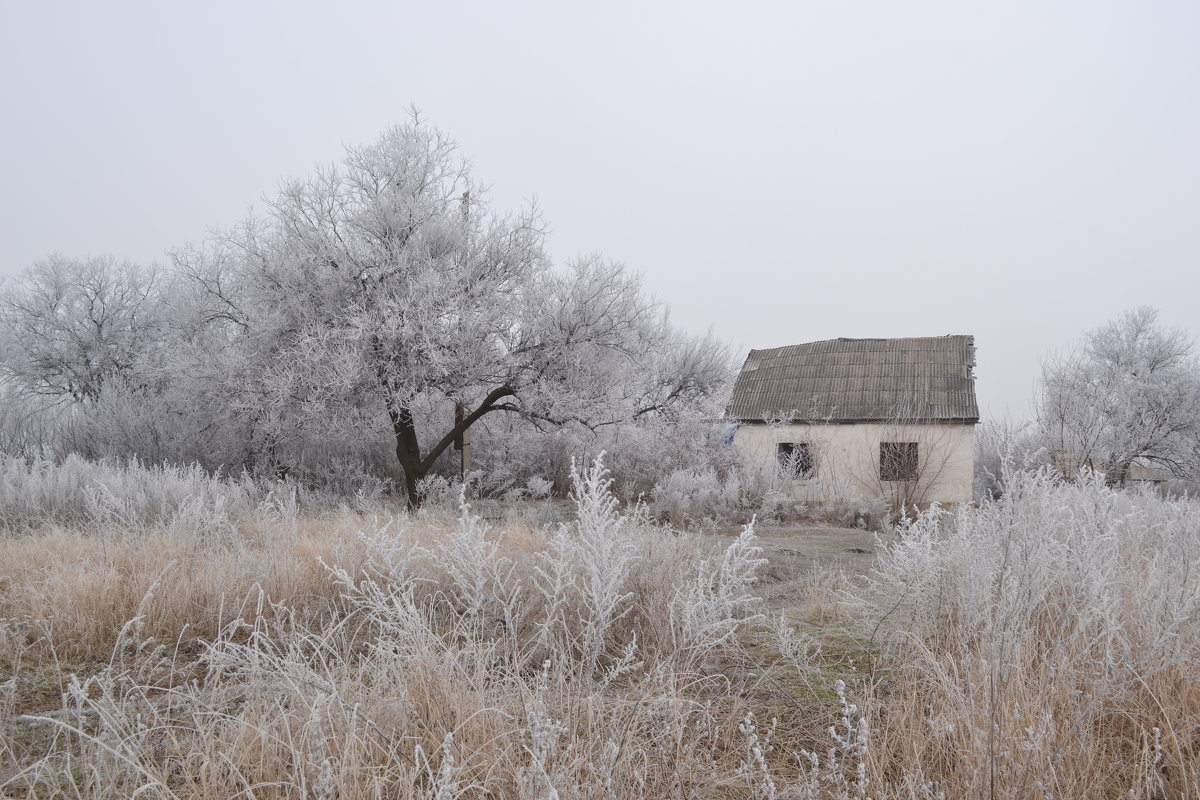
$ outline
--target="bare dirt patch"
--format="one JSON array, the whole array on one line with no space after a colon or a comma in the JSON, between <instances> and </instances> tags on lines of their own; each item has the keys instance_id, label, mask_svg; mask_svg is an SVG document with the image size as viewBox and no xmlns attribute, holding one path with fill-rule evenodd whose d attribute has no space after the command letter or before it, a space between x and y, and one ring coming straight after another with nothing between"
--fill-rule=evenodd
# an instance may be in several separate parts
<instances>
[{"instance_id":1,"label":"bare dirt patch","mask_svg":"<svg viewBox=\"0 0 1200 800\"><path fill-rule=\"evenodd\" d=\"M772 527L763 526L756 529L759 544L768 563L760 570L760 592L770 610L778 610L804 604L817 599L815 593L828 591L845 580L861 579L874 565L878 543L893 534L847 528L820 526L788 525ZM741 528L728 527L719 530L711 537L717 542L728 542L740 533Z\"/></svg>"}]
</instances>

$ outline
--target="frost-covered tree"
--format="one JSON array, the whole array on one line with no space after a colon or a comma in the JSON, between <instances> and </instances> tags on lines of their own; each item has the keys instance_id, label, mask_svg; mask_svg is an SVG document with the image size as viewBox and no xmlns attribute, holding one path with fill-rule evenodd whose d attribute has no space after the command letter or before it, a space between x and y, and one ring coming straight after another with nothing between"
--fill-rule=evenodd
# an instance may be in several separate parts
<instances>
[{"instance_id":1,"label":"frost-covered tree","mask_svg":"<svg viewBox=\"0 0 1200 800\"><path fill-rule=\"evenodd\" d=\"M1067 356L1053 359L1044 364L1038 415L1039 428L1049 448L1069 453L1080 462L1105 472L1110 482L1121 483L1131 463L1140 458L1158 465L1183 478L1195 473L1200 439L1200 364L1196 360L1193 341L1184 330L1167 330L1157 324L1157 311L1143 306L1085 334L1082 346Z\"/></svg>"},{"instance_id":2,"label":"frost-covered tree","mask_svg":"<svg viewBox=\"0 0 1200 800\"><path fill-rule=\"evenodd\" d=\"M0 293L0 372L18 393L74 402L96 401L107 381L130 378L140 358L161 340L160 278L158 272L107 256L79 260L54 255L30 268Z\"/></svg>"},{"instance_id":3,"label":"frost-covered tree","mask_svg":"<svg viewBox=\"0 0 1200 800\"><path fill-rule=\"evenodd\" d=\"M288 182L269 204L268 213L215 240L176 253L176 265L205 298L196 310L204 330L192 342L207 358L207 382L269 442L356 428L384 413L411 504L419 501L418 485L456 438L483 416L505 410L537 423L596 425L663 410L722 381L724 350L713 341L682 338L667 322L662 308L643 295L638 279L621 266L595 258L582 259L563 272L553 270L543 249L543 226L535 208L513 215L495 214L454 142L416 117L389 130L372 145L350 148L340 164L318 170L312 178ZM419 429L433 407L452 408L458 402L467 408L461 419L430 432Z\"/></svg>"}]
</instances>

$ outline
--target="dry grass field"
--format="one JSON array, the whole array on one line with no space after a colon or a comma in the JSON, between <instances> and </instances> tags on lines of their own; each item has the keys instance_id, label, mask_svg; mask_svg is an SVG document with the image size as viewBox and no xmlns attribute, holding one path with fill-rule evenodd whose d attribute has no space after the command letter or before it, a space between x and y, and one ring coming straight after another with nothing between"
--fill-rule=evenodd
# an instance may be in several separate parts
<instances>
[{"instance_id":1,"label":"dry grass field","mask_svg":"<svg viewBox=\"0 0 1200 800\"><path fill-rule=\"evenodd\" d=\"M599 467L577 476L574 518L566 524L541 524L536 514L510 513L487 524L471 512L303 511L278 497L239 506L211 487L206 505L136 523L133 504L125 521L28 520L0 539L0 794L11 797L167 798L548 797L804 798L1073 797L1183 798L1200 796L1200 515L1187 504L1029 476L1015 480L1006 498L982 508L931 516L884 535L829 527L723 531L701 537L653 525L642 512L617 507ZM167 494L164 481L143 491Z\"/></svg>"}]
</instances>

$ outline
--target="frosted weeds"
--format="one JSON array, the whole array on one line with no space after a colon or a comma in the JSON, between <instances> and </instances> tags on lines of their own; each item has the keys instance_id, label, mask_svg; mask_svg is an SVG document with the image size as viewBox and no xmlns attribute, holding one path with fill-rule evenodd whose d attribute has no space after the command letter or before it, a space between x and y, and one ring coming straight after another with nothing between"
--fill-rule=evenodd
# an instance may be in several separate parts
<instances>
[{"instance_id":1,"label":"frosted weeds","mask_svg":"<svg viewBox=\"0 0 1200 800\"><path fill-rule=\"evenodd\" d=\"M27 721L59 730L62 744L22 771L19 785L52 785L74 769L87 771L85 795L104 798L250 795L275 786L284 796L339 797L371 795L447 798L493 795L570 798L679 795L689 763L711 772L726 729L717 706L688 695L721 655L734 646L738 624L758 619L750 593L761 558L750 527L723 552L702 558L697 542L647 525L644 510L623 511L610 493L611 480L600 459L573 474L577 520L548 531L518 533L490 528L462 501L457 522L441 529L423 516L391 519L359 535L365 566L354 571L332 564L326 574L340 589L336 619L326 623L260 595L257 608L226 625L193 664L144 637L137 619L122 634L111 664L98 675L73 683L62 711ZM286 494L258 501L259 520L286 543L295 518Z\"/></svg>"},{"instance_id":2,"label":"frosted weeds","mask_svg":"<svg viewBox=\"0 0 1200 800\"><path fill-rule=\"evenodd\" d=\"M197 660L147 637L139 609L98 674L68 682L62 710L20 717L13 704L19 678L0 674L0 720L55 732L45 755L9 772L2 789L61 786L70 775L81 797L206 797L260 794L321 797L679 797L728 794L747 797L824 799L1073 796L1180 797L1200 794L1192 732L1200 725L1200 518L1190 504L1113 491L1097 482L1059 486L1049 474L1006 476L1006 496L979 509L931 512L903 525L855 601L883 643L867 685L835 685L826 745L793 748L786 729L736 694L746 624L765 623L753 591L763 559L751 524L723 549L645 524L645 510L620 508L601 460L574 472L575 521L552 529L491 528L463 501L452 525L427 515L386 518L359 534L357 567L329 566L326 575L341 592L326 606L291 608L262 595L207 643ZM753 631L778 657L773 669L817 699L827 687L821 643L782 620ZM279 506L255 499L264 526L286 547L293 518L286 497ZM18 676L29 623L3 620L12 676ZM172 588L164 576L150 584L141 605L148 609ZM12 738L0 733L0 758L15 763Z\"/></svg>"},{"instance_id":3,"label":"frosted weeds","mask_svg":"<svg viewBox=\"0 0 1200 800\"><path fill-rule=\"evenodd\" d=\"M1040 472L1006 474L1004 497L979 509L929 513L904 528L880 559L861 607L884 613L900 680L925 709L906 711L905 726L928 731L928 737L912 737L904 760L931 773L949 770L938 754L951 747L958 756L951 777L965 794L1093 796L1119 790L1131 797L1159 797L1147 787L1166 774L1172 777L1171 791L1192 797L1200 788L1195 745L1177 734L1200 723L1200 703L1189 687L1200 675L1200 515L1191 503L1108 489L1097 475L1064 485L1046 468ZM1167 747L1153 730L1174 730ZM1158 737L1158 750L1146 744Z\"/></svg>"},{"instance_id":4,"label":"frosted weeds","mask_svg":"<svg viewBox=\"0 0 1200 800\"><path fill-rule=\"evenodd\" d=\"M709 466L673 470L655 483L651 492L653 510L658 515L666 515L676 526L692 528L756 516L767 520L801 517L809 508L797 495L793 482L784 478L773 463L765 467L739 452L734 455L734 462L722 470Z\"/></svg>"},{"instance_id":5,"label":"frosted weeds","mask_svg":"<svg viewBox=\"0 0 1200 800\"><path fill-rule=\"evenodd\" d=\"M681 651L691 651L702 657L708 650L729 643L743 621L759 621L762 617L755 611L760 601L751 591L757 580L756 572L766 561L761 555L763 550L755 543L754 524L753 520L723 553L719 560L704 559L697 565L695 577L676 589L669 612L678 632L677 648Z\"/></svg>"},{"instance_id":6,"label":"frosted weeds","mask_svg":"<svg viewBox=\"0 0 1200 800\"><path fill-rule=\"evenodd\" d=\"M576 503L578 519L573 531L564 526L556 538L555 557L564 560L552 568L557 572L575 570L581 609L580 617L582 666L589 673L594 673L616 625L630 612L633 593L627 588L629 577L636 560L633 527L618 511L618 503L609 490L612 482L603 466L601 454L590 467L582 472L572 469L572 497Z\"/></svg>"},{"instance_id":7,"label":"frosted weeds","mask_svg":"<svg viewBox=\"0 0 1200 800\"><path fill-rule=\"evenodd\" d=\"M929 513L905 529L900 540L890 545L873 578L872 598L893 597L907 613L911 629L922 634L944 624L949 610L970 622L970 636L983 632L1034 635L1038 625L1053 621L1067 626L1064 631L1088 631L1095 639L1087 655L1109 665L1146 655L1146 644L1169 648L1180 643L1176 634L1200 613L1200 584L1194 570L1200 547L1195 537L1196 514L1186 502L1171 503L1130 493L1110 492L1097 481L1073 486L1054 486L1048 473L1013 478L1008 497L977 511ZM1072 616L1045 619L1046 612L1068 609ZM1140 656L1130 649L1136 632Z\"/></svg>"},{"instance_id":8,"label":"frosted weeds","mask_svg":"<svg viewBox=\"0 0 1200 800\"><path fill-rule=\"evenodd\" d=\"M520 591L519 587L509 589L512 566L510 560L500 555L498 543L487 538L490 529L479 517L472 515L470 507L465 498L465 489L460 489L460 514L456 525L440 538L433 553L434 561L451 578L448 594L460 613L471 618L479 618L488 607L494 607L505 599L513 603L516 599L509 596L509 591Z\"/></svg>"},{"instance_id":9,"label":"frosted weeds","mask_svg":"<svg viewBox=\"0 0 1200 800\"><path fill-rule=\"evenodd\" d=\"M0 534L27 533L51 523L72 526L105 534L141 532L155 526L166 526L188 536L228 532L234 516L251 516L272 486L258 483L246 476L236 479L210 474L198 467L149 466L140 463L90 462L72 454L59 461L39 456L24 458L0 454Z\"/></svg>"}]
</instances>

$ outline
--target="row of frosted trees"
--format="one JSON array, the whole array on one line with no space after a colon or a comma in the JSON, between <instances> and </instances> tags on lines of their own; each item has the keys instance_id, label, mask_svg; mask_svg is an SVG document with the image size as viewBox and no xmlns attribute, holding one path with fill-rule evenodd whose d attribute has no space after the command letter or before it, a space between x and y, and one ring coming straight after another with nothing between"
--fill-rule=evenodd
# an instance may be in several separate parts
<instances>
[{"instance_id":1,"label":"row of frosted trees","mask_svg":"<svg viewBox=\"0 0 1200 800\"><path fill-rule=\"evenodd\" d=\"M564 488L571 460L607 450L622 493L636 497L676 470L728 470L737 457L722 448L720 419L734 367L728 348L711 336L690 336L670 325L665 307L646 296L635 273L596 256L554 267L545 250L545 227L535 206L510 214L494 209L455 142L415 116L367 146L349 148L341 162L290 182L243 223L172 251L165 266L146 267L107 257L80 259L52 256L3 288L0 308L0 450L181 463L301 479L349 492L395 487L416 503L431 480L458 473L455 446L470 429L478 474L488 491L544 492L546 482ZM1200 372L1190 336L1161 328L1152 309L1139 309L1086 334L1075 352L1046 362L1035 422L1020 433L985 431L981 468L996 467L998 447L1067 455L1121 482L1133 463L1148 462L1177 477L1193 477L1200 463Z\"/></svg>"},{"instance_id":2,"label":"row of frosted trees","mask_svg":"<svg viewBox=\"0 0 1200 800\"><path fill-rule=\"evenodd\" d=\"M391 481L417 503L428 478L455 470L453 446L469 427L476 436L476 462L498 487L569 468L570 458L620 440L647 449L680 449L655 432L667 421L713 419L731 372L728 349L711 337L688 336L669 324L665 308L644 294L637 276L621 265L591 256L555 269L544 250L545 228L536 207L508 214L493 209L456 144L416 116L367 146L349 148L339 164L286 183L261 214L204 241L176 248L165 267L145 267L109 258L74 259L52 256L6 288L1 307L5 450L51 449L100 457L182 462L332 482Z\"/></svg>"}]
</instances>

